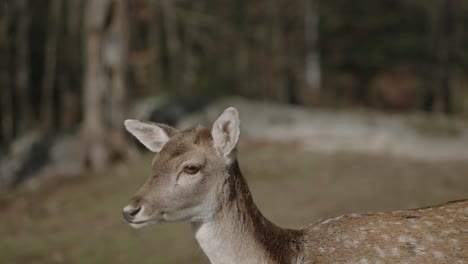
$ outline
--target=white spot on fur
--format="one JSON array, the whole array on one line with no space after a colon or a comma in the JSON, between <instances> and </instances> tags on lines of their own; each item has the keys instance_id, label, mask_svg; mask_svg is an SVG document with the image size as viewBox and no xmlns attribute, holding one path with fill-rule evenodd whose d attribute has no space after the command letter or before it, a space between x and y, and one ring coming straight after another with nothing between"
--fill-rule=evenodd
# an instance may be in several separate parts
<instances>
[{"instance_id":1,"label":"white spot on fur","mask_svg":"<svg viewBox=\"0 0 468 264\"><path fill-rule=\"evenodd\" d=\"M435 240L433 236L431 235L427 235L426 238L428 241L433 242Z\"/></svg>"},{"instance_id":2,"label":"white spot on fur","mask_svg":"<svg viewBox=\"0 0 468 264\"><path fill-rule=\"evenodd\" d=\"M430 227L433 226L433 223L429 221L424 221L424 224Z\"/></svg>"},{"instance_id":3,"label":"white spot on fur","mask_svg":"<svg viewBox=\"0 0 468 264\"><path fill-rule=\"evenodd\" d=\"M375 249L378 253L380 257L385 258L386 256L385 251L380 248L381 247L376 246Z\"/></svg>"},{"instance_id":4,"label":"white spot on fur","mask_svg":"<svg viewBox=\"0 0 468 264\"><path fill-rule=\"evenodd\" d=\"M319 252L321 253L325 253L325 249L323 247L319 247Z\"/></svg>"},{"instance_id":5,"label":"white spot on fur","mask_svg":"<svg viewBox=\"0 0 468 264\"><path fill-rule=\"evenodd\" d=\"M398 241L401 243L413 243L413 244L417 241L414 238L402 235L398 237Z\"/></svg>"},{"instance_id":6,"label":"white spot on fur","mask_svg":"<svg viewBox=\"0 0 468 264\"><path fill-rule=\"evenodd\" d=\"M449 229L447 230L443 230L442 229L441 234L447 235L452 233L456 233L458 232L454 229Z\"/></svg>"},{"instance_id":7,"label":"white spot on fur","mask_svg":"<svg viewBox=\"0 0 468 264\"><path fill-rule=\"evenodd\" d=\"M338 242L346 240L349 236L345 234L344 235L338 234L337 234L335 238L335 241Z\"/></svg>"},{"instance_id":8,"label":"white spot on fur","mask_svg":"<svg viewBox=\"0 0 468 264\"><path fill-rule=\"evenodd\" d=\"M455 263L460 264L464 264L464 260L459 260Z\"/></svg>"},{"instance_id":9,"label":"white spot on fur","mask_svg":"<svg viewBox=\"0 0 468 264\"><path fill-rule=\"evenodd\" d=\"M417 254L418 255L424 255L425 253L425 247L421 245L416 245L418 246L414 247L413 252Z\"/></svg>"},{"instance_id":10,"label":"white spot on fur","mask_svg":"<svg viewBox=\"0 0 468 264\"><path fill-rule=\"evenodd\" d=\"M369 264L370 263L366 258L362 258L364 259L361 259L359 263L364 264Z\"/></svg>"},{"instance_id":11,"label":"white spot on fur","mask_svg":"<svg viewBox=\"0 0 468 264\"><path fill-rule=\"evenodd\" d=\"M445 218L446 217L439 215L437 215L434 217L440 220L444 220Z\"/></svg>"},{"instance_id":12,"label":"white spot on fur","mask_svg":"<svg viewBox=\"0 0 468 264\"><path fill-rule=\"evenodd\" d=\"M393 249L392 247L392 255L395 256L399 256L400 254L399 249L394 247Z\"/></svg>"},{"instance_id":13,"label":"white spot on fur","mask_svg":"<svg viewBox=\"0 0 468 264\"><path fill-rule=\"evenodd\" d=\"M346 240L344 241L344 245L346 248L350 248L352 246L352 242L350 240Z\"/></svg>"},{"instance_id":14,"label":"white spot on fur","mask_svg":"<svg viewBox=\"0 0 468 264\"><path fill-rule=\"evenodd\" d=\"M351 242L353 242L353 246L356 247L360 244L360 241L355 239Z\"/></svg>"},{"instance_id":15,"label":"white spot on fur","mask_svg":"<svg viewBox=\"0 0 468 264\"><path fill-rule=\"evenodd\" d=\"M434 255L437 259L441 259L444 258L444 254L442 252L438 251L434 251L433 253Z\"/></svg>"},{"instance_id":16,"label":"white spot on fur","mask_svg":"<svg viewBox=\"0 0 468 264\"><path fill-rule=\"evenodd\" d=\"M350 214L351 217L356 218L361 216L361 215L353 213L354 214Z\"/></svg>"},{"instance_id":17,"label":"white spot on fur","mask_svg":"<svg viewBox=\"0 0 468 264\"><path fill-rule=\"evenodd\" d=\"M390 237L389 235L385 234L384 233L381 237L386 241L388 241Z\"/></svg>"}]
</instances>

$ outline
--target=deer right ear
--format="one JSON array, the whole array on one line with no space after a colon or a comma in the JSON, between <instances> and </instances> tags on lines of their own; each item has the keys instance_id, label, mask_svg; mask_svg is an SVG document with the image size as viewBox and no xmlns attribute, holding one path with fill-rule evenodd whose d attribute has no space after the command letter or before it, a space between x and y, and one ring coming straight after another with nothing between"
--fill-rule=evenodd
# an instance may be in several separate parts
<instances>
[{"instance_id":1,"label":"deer right ear","mask_svg":"<svg viewBox=\"0 0 468 264\"><path fill-rule=\"evenodd\" d=\"M215 148L217 148L220 154L225 157L226 161L230 164L233 160L235 155L234 151L237 144L239 138L240 130L239 126L240 124L238 112L236 108L230 107L225 110L221 115L214 123L212 129L212 134Z\"/></svg>"},{"instance_id":2,"label":"deer right ear","mask_svg":"<svg viewBox=\"0 0 468 264\"><path fill-rule=\"evenodd\" d=\"M146 123L136 120L125 120L124 124L127 130L133 135L146 147L153 152L159 152L163 147L169 140L171 136L178 132L175 129L166 125L158 124L152 124Z\"/></svg>"}]
</instances>

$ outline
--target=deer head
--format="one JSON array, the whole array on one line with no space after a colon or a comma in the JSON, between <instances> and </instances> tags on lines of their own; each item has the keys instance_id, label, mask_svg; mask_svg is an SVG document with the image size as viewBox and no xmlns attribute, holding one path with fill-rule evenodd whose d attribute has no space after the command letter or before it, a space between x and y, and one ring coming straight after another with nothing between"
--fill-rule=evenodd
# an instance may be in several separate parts
<instances>
[{"instance_id":1,"label":"deer head","mask_svg":"<svg viewBox=\"0 0 468 264\"><path fill-rule=\"evenodd\" d=\"M215 122L211 130L204 127L198 127L182 131L178 131L171 127L162 124L146 123L135 120L126 120L124 124L127 130L132 134L145 146L151 151L156 153L152 162L152 173L123 210L124 219L129 222L132 227L137 228L161 222L187 221L203 221L213 217L219 209L221 203L219 195L229 175L229 169L236 159L235 149L239 136L239 119L237 110L231 107L225 110Z\"/></svg>"}]
</instances>

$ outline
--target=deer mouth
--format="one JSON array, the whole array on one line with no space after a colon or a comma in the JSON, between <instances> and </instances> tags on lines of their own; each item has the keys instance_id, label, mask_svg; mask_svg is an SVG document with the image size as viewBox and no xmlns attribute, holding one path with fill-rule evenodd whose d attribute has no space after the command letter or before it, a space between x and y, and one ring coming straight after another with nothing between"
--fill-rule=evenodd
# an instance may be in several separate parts
<instances>
[{"instance_id":1,"label":"deer mouth","mask_svg":"<svg viewBox=\"0 0 468 264\"><path fill-rule=\"evenodd\" d=\"M143 221L129 221L130 224L142 224L150 221L152 220L147 220Z\"/></svg>"},{"instance_id":2,"label":"deer mouth","mask_svg":"<svg viewBox=\"0 0 468 264\"><path fill-rule=\"evenodd\" d=\"M128 222L130 226L136 229L138 229L147 226L151 225L156 224L159 222L156 220L151 219L151 220L138 221L134 221Z\"/></svg>"}]
</instances>

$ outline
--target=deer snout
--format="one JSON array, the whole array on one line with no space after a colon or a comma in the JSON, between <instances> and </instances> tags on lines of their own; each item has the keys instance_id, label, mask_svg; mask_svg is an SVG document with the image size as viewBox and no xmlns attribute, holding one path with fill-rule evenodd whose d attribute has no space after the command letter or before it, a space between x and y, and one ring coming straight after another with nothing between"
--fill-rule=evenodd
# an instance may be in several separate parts
<instances>
[{"instance_id":1,"label":"deer snout","mask_svg":"<svg viewBox=\"0 0 468 264\"><path fill-rule=\"evenodd\" d=\"M122 215L123 213L123 218L128 222L132 223L135 218L141 210L142 208L141 206L133 207L135 206L127 205L123 210Z\"/></svg>"}]
</instances>

